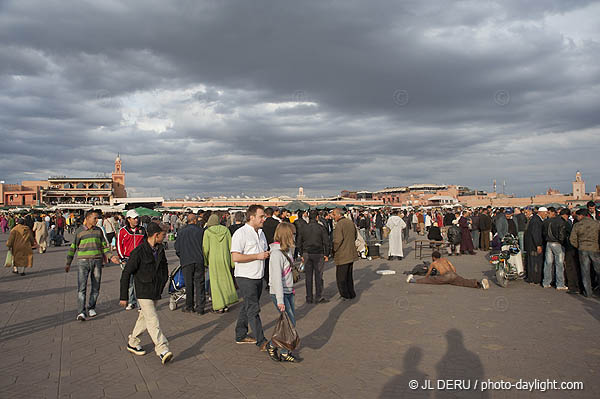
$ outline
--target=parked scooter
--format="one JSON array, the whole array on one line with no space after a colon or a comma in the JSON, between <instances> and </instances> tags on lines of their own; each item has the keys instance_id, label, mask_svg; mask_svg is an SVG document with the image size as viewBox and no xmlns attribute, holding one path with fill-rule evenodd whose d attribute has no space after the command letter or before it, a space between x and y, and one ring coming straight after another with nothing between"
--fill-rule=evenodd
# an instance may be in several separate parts
<instances>
[{"instance_id":1,"label":"parked scooter","mask_svg":"<svg viewBox=\"0 0 600 399\"><path fill-rule=\"evenodd\" d=\"M524 268L519 246L518 238L511 235L506 235L502 241L502 246L500 251L493 251L490 255L490 263L494 264L496 269L496 279L499 285L506 288L509 280L515 280L524 276Z\"/></svg>"}]
</instances>

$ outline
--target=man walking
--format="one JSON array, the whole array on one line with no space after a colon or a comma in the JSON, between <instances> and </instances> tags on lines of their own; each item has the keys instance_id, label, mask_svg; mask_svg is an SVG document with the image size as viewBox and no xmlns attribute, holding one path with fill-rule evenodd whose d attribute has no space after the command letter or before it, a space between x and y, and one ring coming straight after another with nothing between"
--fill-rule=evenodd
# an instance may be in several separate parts
<instances>
[{"instance_id":1,"label":"man walking","mask_svg":"<svg viewBox=\"0 0 600 399\"><path fill-rule=\"evenodd\" d=\"M183 272L186 291L186 303L182 310L184 313L195 312L201 315L205 313L205 303L206 299L205 284L205 269L203 251L203 238L204 232L203 228L198 225L198 218L196 214L190 213L187 217L187 224L179 231L175 244L176 255L179 257Z\"/></svg>"},{"instance_id":2,"label":"man walking","mask_svg":"<svg viewBox=\"0 0 600 399\"><path fill-rule=\"evenodd\" d=\"M110 251L108 245L105 241L103 231L97 225L98 213L93 210L86 213L84 222L82 227L75 232L75 236L68 252L65 272L69 272L73 259L77 254L78 260L78 311L77 320L81 321L85 321L87 317L94 318L97 314L95 308L100 289L103 264L108 263L107 255ZM88 276L90 277L91 283L91 290L87 310L85 304L86 300L87 284ZM111 259L114 263L118 263L118 258L113 255Z\"/></svg>"},{"instance_id":3,"label":"man walking","mask_svg":"<svg viewBox=\"0 0 600 399\"><path fill-rule=\"evenodd\" d=\"M564 263L565 253L563 245L566 238L566 227L562 218L557 215L555 208L548 208L549 217L544 221L542 233L546 243L544 272L544 276L542 284L543 288L549 288L555 274L556 290L567 290L564 281Z\"/></svg>"},{"instance_id":4,"label":"man walking","mask_svg":"<svg viewBox=\"0 0 600 399\"><path fill-rule=\"evenodd\" d=\"M355 244L357 236L357 230L353 222L349 219L345 218L341 209L337 208L333 210L333 217L336 223L333 235L333 246L334 260L336 264L336 278L339 292L342 300L346 300L355 298L356 294L354 290L353 273L353 263L358 259L358 255Z\"/></svg>"},{"instance_id":5,"label":"man walking","mask_svg":"<svg viewBox=\"0 0 600 399\"><path fill-rule=\"evenodd\" d=\"M140 218L137 212L134 209L127 211L125 226L120 229L117 239L117 250L119 257L122 271L132 251L144 241L146 237L146 232L144 227L140 226ZM136 297L134 287L133 278L131 278L129 285L129 302L125 310L133 310L137 305Z\"/></svg>"},{"instance_id":6,"label":"man walking","mask_svg":"<svg viewBox=\"0 0 600 399\"><path fill-rule=\"evenodd\" d=\"M244 300L242 304L235 329L236 343L241 344L255 344L260 347L260 351L266 351L267 342L265 338L260 315L260 298L262 291L262 281L264 273L264 260L269 257L268 244L262 229L265 219L264 207L260 205L251 205L246 212L247 223L233 234L231 247L232 259L235 263L234 273L241 296ZM256 336L253 338L248 335L248 324Z\"/></svg>"},{"instance_id":7,"label":"man walking","mask_svg":"<svg viewBox=\"0 0 600 399\"><path fill-rule=\"evenodd\" d=\"M388 260L392 260L395 256L399 260L403 260L403 236L404 228L407 226L402 217L398 216L400 212L398 210L394 210L391 217L387 220L386 227L390 229L389 240L388 256Z\"/></svg>"},{"instance_id":8,"label":"man walking","mask_svg":"<svg viewBox=\"0 0 600 399\"><path fill-rule=\"evenodd\" d=\"M584 288L584 296L589 297L592 295L592 288L590 272L590 265L592 265L595 271L597 281L600 277L600 249L598 240L600 232L600 224L597 220L592 219L587 209L581 209L576 212L578 222L574 224L570 238L570 243L579 250L579 258L583 284Z\"/></svg>"},{"instance_id":9,"label":"man walking","mask_svg":"<svg viewBox=\"0 0 600 399\"><path fill-rule=\"evenodd\" d=\"M128 303L128 291L130 278L133 277L140 308L140 312L134 328L128 339L127 350L137 355L145 355L139 337L145 330L149 334L155 346L155 352L164 365L172 360L173 356L168 347L168 342L161 329L156 308L156 303L160 299L168 278L168 266L167 261L162 243L165 237L167 226L163 229L159 224L152 222L147 225L148 237L133 250L122 273L120 281L120 306L125 307Z\"/></svg>"},{"instance_id":10,"label":"man walking","mask_svg":"<svg viewBox=\"0 0 600 399\"><path fill-rule=\"evenodd\" d=\"M306 303L325 303L329 301L322 296L323 292L323 280L324 262L328 261L328 256L330 252L328 234L326 228L319 223L318 211L312 209L309 213L309 222L298 235L297 241L304 266L306 281ZM313 277L315 281L315 296L313 299Z\"/></svg>"}]
</instances>

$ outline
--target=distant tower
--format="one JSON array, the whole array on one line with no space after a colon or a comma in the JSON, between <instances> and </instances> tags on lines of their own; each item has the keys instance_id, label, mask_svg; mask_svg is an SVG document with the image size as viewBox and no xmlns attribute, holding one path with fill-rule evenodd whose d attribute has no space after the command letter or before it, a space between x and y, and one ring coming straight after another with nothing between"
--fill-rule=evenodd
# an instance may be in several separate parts
<instances>
[{"instance_id":1,"label":"distant tower","mask_svg":"<svg viewBox=\"0 0 600 399\"><path fill-rule=\"evenodd\" d=\"M303 187L299 187L297 198L299 199L303 199L305 198L304 191Z\"/></svg>"},{"instance_id":2,"label":"distant tower","mask_svg":"<svg viewBox=\"0 0 600 399\"><path fill-rule=\"evenodd\" d=\"M573 199L576 200L582 200L586 193L585 188L585 183L582 179L580 170L576 172L576 177L574 182L572 182L573 190Z\"/></svg>"},{"instance_id":3,"label":"distant tower","mask_svg":"<svg viewBox=\"0 0 600 399\"><path fill-rule=\"evenodd\" d=\"M127 193L125 187L125 174L122 169L122 163L119 153L115 161L115 169L112 174L113 188L113 196L116 198L127 198Z\"/></svg>"},{"instance_id":4,"label":"distant tower","mask_svg":"<svg viewBox=\"0 0 600 399\"><path fill-rule=\"evenodd\" d=\"M493 192L496 193L497 186L495 178L493 181Z\"/></svg>"}]
</instances>

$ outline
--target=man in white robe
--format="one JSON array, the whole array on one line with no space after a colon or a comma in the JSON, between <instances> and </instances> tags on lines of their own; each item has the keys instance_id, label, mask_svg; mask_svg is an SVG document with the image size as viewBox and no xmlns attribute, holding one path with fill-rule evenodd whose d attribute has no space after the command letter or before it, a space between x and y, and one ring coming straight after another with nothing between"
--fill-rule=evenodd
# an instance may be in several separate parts
<instances>
[{"instance_id":1,"label":"man in white robe","mask_svg":"<svg viewBox=\"0 0 600 399\"><path fill-rule=\"evenodd\" d=\"M403 230L406 226L406 224L400 215L399 217L399 211L394 211L392 216L387 220L386 227L390 228L389 241L388 260L392 260L394 256L398 257L401 261L403 258L403 242L402 238Z\"/></svg>"}]
</instances>

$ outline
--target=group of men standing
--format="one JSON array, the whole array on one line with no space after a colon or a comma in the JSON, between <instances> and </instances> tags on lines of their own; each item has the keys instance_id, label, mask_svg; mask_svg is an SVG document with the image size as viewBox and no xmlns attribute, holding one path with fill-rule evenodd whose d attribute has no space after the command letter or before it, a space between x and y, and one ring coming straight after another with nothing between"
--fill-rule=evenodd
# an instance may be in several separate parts
<instances>
[{"instance_id":1,"label":"group of men standing","mask_svg":"<svg viewBox=\"0 0 600 399\"><path fill-rule=\"evenodd\" d=\"M597 210L594 202L590 201L587 205L587 209L580 209L573 213L567 208L556 209L552 207L548 208L542 207L534 210L528 222L524 237L524 248L527 261L527 274L526 281L532 284L541 284L545 288L549 288L554 280L556 289L566 291L572 294L580 293L587 297L593 295L592 286L592 272L596 277L596 283L600 286L600 248L599 244L600 230L600 214Z\"/></svg>"}]
</instances>

